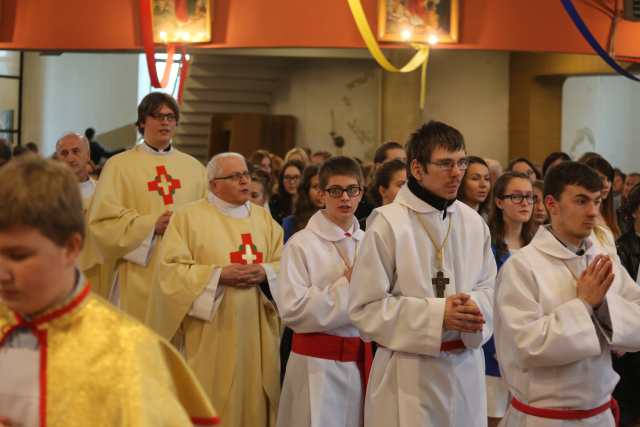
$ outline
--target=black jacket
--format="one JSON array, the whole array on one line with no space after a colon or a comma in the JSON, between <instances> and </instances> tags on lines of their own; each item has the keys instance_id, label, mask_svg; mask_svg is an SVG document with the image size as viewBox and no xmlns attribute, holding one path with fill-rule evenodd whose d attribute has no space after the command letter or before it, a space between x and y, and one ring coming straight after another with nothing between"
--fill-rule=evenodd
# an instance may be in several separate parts
<instances>
[{"instance_id":1,"label":"black jacket","mask_svg":"<svg viewBox=\"0 0 640 427\"><path fill-rule=\"evenodd\" d=\"M633 229L620 236L616 243L618 254L622 263L627 270L632 279L635 281L638 274L638 269L640 262L640 239Z\"/></svg>"}]
</instances>

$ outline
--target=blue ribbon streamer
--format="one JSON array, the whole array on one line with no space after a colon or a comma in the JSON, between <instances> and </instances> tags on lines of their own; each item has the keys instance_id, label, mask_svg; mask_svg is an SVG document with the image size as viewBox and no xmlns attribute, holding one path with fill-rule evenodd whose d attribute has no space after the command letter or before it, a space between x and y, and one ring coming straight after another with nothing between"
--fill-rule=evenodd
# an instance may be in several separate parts
<instances>
[{"instance_id":1,"label":"blue ribbon streamer","mask_svg":"<svg viewBox=\"0 0 640 427\"><path fill-rule=\"evenodd\" d=\"M640 79L635 76L619 65L598 42L585 23L579 14L571 0L561 0L566 12L572 20L579 31L592 48L609 66L619 74L629 79L640 82Z\"/></svg>"}]
</instances>

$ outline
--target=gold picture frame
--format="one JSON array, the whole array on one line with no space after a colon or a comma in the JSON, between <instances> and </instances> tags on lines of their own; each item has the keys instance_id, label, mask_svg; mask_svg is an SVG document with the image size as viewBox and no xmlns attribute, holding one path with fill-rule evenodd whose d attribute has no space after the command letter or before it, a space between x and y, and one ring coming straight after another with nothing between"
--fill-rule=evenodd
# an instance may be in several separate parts
<instances>
[{"instance_id":1,"label":"gold picture frame","mask_svg":"<svg viewBox=\"0 0 640 427\"><path fill-rule=\"evenodd\" d=\"M211 16L212 0L151 0L151 13L154 43L207 43L211 41Z\"/></svg>"},{"instance_id":2,"label":"gold picture frame","mask_svg":"<svg viewBox=\"0 0 640 427\"><path fill-rule=\"evenodd\" d=\"M380 41L396 42L435 43L458 43L459 0L378 0L379 11L378 16L378 36Z\"/></svg>"}]
</instances>

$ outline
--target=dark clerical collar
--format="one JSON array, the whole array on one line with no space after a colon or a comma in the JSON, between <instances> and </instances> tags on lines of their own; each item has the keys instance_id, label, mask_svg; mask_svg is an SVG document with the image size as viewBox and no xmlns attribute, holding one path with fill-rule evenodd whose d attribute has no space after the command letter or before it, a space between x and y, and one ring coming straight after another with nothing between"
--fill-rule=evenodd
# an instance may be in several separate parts
<instances>
[{"instance_id":1,"label":"dark clerical collar","mask_svg":"<svg viewBox=\"0 0 640 427\"><path fill-rule=\"evenodd\" d=\"M578 247L575 246L570 244L566 243L557 236L550 225L549 224L548 229L548 230L556 239L559 242L566 248L577 255L580 256L584 255L586 253L585 246L585 241L582 241Z\"/></svg>"},{"instance_id":2,"label":"dark clerical collar","mask_svg":"<svg viewBox=\"0 0 640 427\"><path fill-rule=\"evenodd\" d=\"M143 141L145 145L151 149L156 152L167 152L171 150L171 143L168 144L165 148L161 150L157 148L152 146L145 141Z\"/></svg>"},{"instance_id":3,"label":"dark clerical collar","mask_svg":"<svg viewBox=\"0 0 640 427\"><path fill-rule=\"evenodd\" d=\"M416 179L411 175L408 180L408 187L411 192L417 197L426 203L438 210L443 212L443 219L446 218L446 209L454 203L456 199L448 200L440 197L431 192L420 185Z\"/></svg>"}]
</instances>

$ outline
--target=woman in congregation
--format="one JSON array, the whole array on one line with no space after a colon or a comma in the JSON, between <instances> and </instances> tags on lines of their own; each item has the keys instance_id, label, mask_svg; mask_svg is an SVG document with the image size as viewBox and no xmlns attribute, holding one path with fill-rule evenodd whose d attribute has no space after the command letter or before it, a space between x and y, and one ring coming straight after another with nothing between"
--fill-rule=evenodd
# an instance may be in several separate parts
<instances>
[{"instance_id":1,"label":"woman in congregation","mask_svg":"<svg viewBox=\"0 0 640 427\"><path fill-rule=\"evenodd\" d=\"M533 163L524 157L520 157L512 160L507 167L507 171L522 173L526 175L531 182L537 180L544 179L543 178L540 172Z\"/></svg>"},{"instance_id":2,"label":"woman in congregation","mask_svg":"<svg viewBox=\"0 0 640 427\"><path fill-rule=\"evenodd\" d=\"M284 218L282 224L284 231L284 240L285 244L292 235L306 227L308 220L320 209L325 205L322 199L319 181L319 165L310 165L305 168L301 183L297 190L298 194L294 209L293 214Z\"/></svg>"},{"instance_id":3,"label":"woman in congregation","mask_svg":"<svg viewBox=\"0 0 640 427\"><path fill-rule=\"evenodd\" d=\"M498 270L512 254L529 244L533 237L535 225L532 218L533 209L536 199L532 184L527 174L512 172L507 172L498 179L494 185L489 223L492 239L492 246ZM495 343L493 337L483 346L485 361L487 396L487 414L489 418L489 427L497 426L501 419L505 414L509 404L509 395L508 390L502 379L496 355Z\"/></svg>"},{"instance_id":4,"label":"woman in congregation","mask_svg":"<svg viewBox=\"0 0 640 427\"><path fill-rule=\"evenodd\" d=\"M272 163L271 154L267 150L259 149L254 152L249 159L249 163L254 166L258 169L262 170L271 176L272 170Z\"/></svg>"},{"instance_id":5,"label":"woman in congregation","mask_svg":"<svg viewBox=\"0 0 640 427\"><path fill-rule=\"evenodd\" d=\"M306 167L310 163L309 156L306 150L302 148L297 147L289 150L286 154L284 160L285 164L295 160L300 162Z\"/></svg>"},{"instance_id":6,"label":"woman in congregation","mask_svg":"<svg viewBox=\"0 0 640 427\"><path fill-rule=\"evenodd\" d=\"M378 167L373 176L370 184L368 188L366 196L370 205L375 208L391 203L395 198L400 189L407 182L407 176L406 163L398 158L384 163ZM358 219L361 229L365 231L367 216Z\"/></svg>"},{"instance_id":7,"label":"woman in congregation","mask_svg":"<svg viewBox=\"0 0 640 427\"><path fill-rule=\"evenodd\" d=\"M630 427L640 425L640 392L637 387L640 382L640 353L628 353L613 358L613 367L621 377L612 396L619 402L621 412L621 427ZM630 192L622 209L629 222L633 226L631 230L622 235L616 242L618 252L621 262L631 277L640 284L638 272L640 263L640 185L636 185Z\"/></svg>"},{"instance_id":8,"label":"woman in congregation","mask_svg":"<svg viewBox=\"0 0 640 427\"><path fill-rule=\"evenodd\" d=\"M488 221L489 213L491 182L491 177L489 167L485 160L479 157L473 156L468 156L468 166L458 192L458 199L474 209L482 216L485 221Z\"/></svg>"},{"instance_id":9,"label":"woman in congregation","mask_svg":"<svg viewBox=\"0 0 640 427\"><path fill-rule=\"evenodd\" d=\"M553 152L548 155L545 159L542 166L542 177L546 176L548 170L560 163L567 161L571 161L571 157L565 152L560 151L558 152Z\"/></svg>"},{"instance_id":10,"label":"woman in congregation","mask_svg":"<svg viewBox=\"0 0 640 427\"><path fill-rule=\"evenodd\" d=\"M618 224L617 217L614 207L613 193L611 190L614 177L614 172L613 168L608 161L598 154L592 153L587 153L580 158L579 162L585 164L595 170L602 180L603 186L601 193L602 199L599 212L593 232L597 240L610 256L617 256L616 244L616 240L621 234Z\"/></svg>"},{"instance_id":11,"label":"woman in congregation","mask_svg":"<svg viewBox=\"0 0 640 427\"><path fill-rule=\"evenodd\" d=\"M251 172L250 193L250 200L255 204L269 210L269 203L271 195L271 175L261 169L255 169Z\"/></svg>"},{"instance_id":12,"label":"woman in congregation","mask_svg":"<svg viewBox=\"0 0 640 427\"><path fill-rule=\"evenodd\" d=\"M544 181L540 180L536 180L533 184L533 189L535 197L536 197L533 210L533 221L535 225L535 232L541 226L547 224L549 220L549 216L544 203Z\"/></svg>"},{"instance_id":13,"label":"woman in congregation","mask_svg":"<svg viewBox=\"0 0 640 427\"><path fill-rule=\"evenodd\" d=\"M297 190L301 180L303 172L305 168L304 164L296 160L292 160L284 163L281 172L279 176L277 193L274 194L270 202L270 210L274 219L281 225L284 218L292 214L297 196Z\"/></svg>"}]
</instances>

